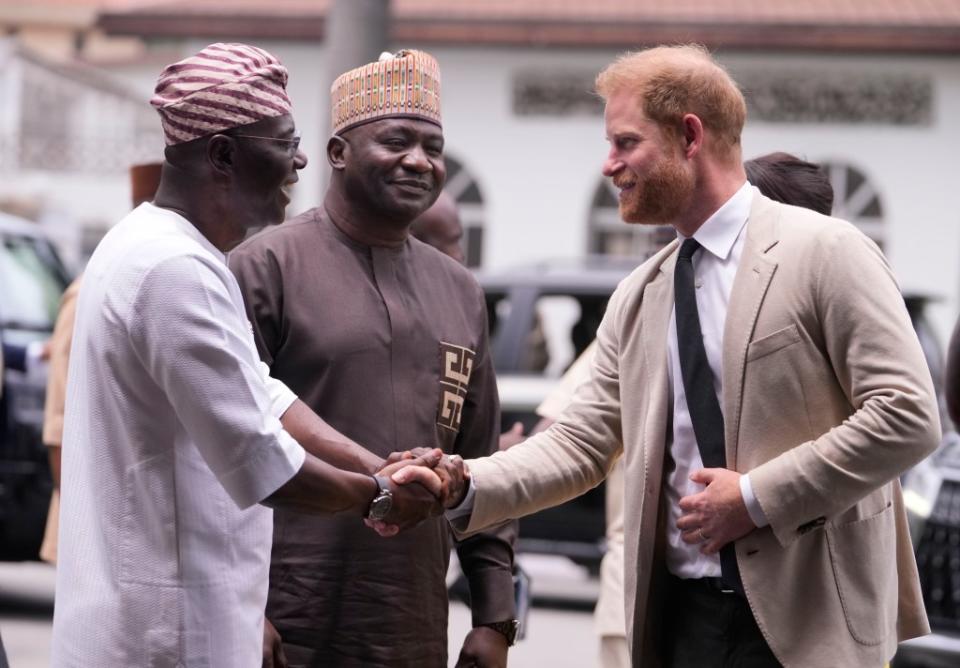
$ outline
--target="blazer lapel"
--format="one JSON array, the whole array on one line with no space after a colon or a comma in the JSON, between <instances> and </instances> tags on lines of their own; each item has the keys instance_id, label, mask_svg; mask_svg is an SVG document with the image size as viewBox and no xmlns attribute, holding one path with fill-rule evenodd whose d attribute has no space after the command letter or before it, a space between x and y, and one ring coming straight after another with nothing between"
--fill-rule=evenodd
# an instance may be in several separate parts
<instances>
[{"instance_id":1,"label":"blazer lapel","mask_svg":"<svg viewBox=\"0 0 960 668\"><path fill-rule=\"evenodd\" d=\"M648 445L644 449L644 467L647 486L652 483L651 475L659 477L662 472L664 448L671 398L669 387L667 337L674 303L672 278L677 256L675 251L664 260L657 275L645 286L639 317L639 323L643 333L641 337L644 355L645 382L649 399L643 429L644 439Z\"/></svg>"},{"instance_id":2,"label":"blazer lapel","mask_svg":"<svg viewBox=\"0 0 960 668\"><path fill-rule=\"evenodd\" d=\"M766 253L778 242L779 211L771 200L756 192L747 225L745 242L740 262L732 289L725 322L723 348L723 409L725 425L725 445L728 467L737 469L737 438L740 418L747 349L752 338L756 322L770 283L778 265Z\"/></svg>"}]
</instances>

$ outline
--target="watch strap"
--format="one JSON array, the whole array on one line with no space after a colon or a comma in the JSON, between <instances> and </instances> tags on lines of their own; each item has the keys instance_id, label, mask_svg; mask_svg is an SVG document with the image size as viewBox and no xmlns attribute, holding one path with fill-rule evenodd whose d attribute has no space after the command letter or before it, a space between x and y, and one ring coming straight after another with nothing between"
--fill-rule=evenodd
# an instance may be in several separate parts
<instances>
[{"instance_id":1,"label":"watch strap","mask_svg":"<svg viewBox=\"0 0 960 668\"><path fill-rule=\"evenodd\" d=\"M390 491L389 481L386 477L378 475L371 475L377 485L377 492L374 498L375 498L385 493L389 493Z\"/></svg>"},{"instance_id":2,"label":"watch strap","mask_svg":"<svg viewBox=\"0 0 960 668\"><path fill-rule=\"evenodd\" d=\"M482 624L478 625L490 628L502 634L507 640L508 646L513 646L516 642L520 624L517 619Z\"/></svg>"},{"instance_id":3,"label":"watch strap","mask_svg":"<svg viewBox=\"0 0 960 668\"><path fill-rule=\"evenodd\" d=\"M367 510L366 517L373 520L379 520L383 518L377 515L375 509L380 505L381 501L386 501L389 505L392 498L392 493L390 489L390 482L388 478L377 475L371 475L377 486L377 490L375 496L371 501Z\"/></svg>"}]
</instances>

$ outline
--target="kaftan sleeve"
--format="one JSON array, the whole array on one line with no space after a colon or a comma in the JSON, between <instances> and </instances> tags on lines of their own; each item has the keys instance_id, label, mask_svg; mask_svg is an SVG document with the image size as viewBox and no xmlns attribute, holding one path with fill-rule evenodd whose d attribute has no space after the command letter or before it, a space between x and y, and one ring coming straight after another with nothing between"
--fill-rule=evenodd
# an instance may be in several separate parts
<instances>
[{"instance_id":1,"label":"kaftan sleeve","mask_svg":"<svg viewBox=\"0 0 960 668\"><path fill-rule=\"evenodd\" d=\"M509 521L457 542L457 552L464 574L469 582L473 625L510 620L516 617L513 581L514 547L518 526L516 521ZM474 285L476 293L472 301L476 306L478 331L482 332L463 410L459 435L454 450L466 460L489 455L497 450L500 424L499 400L492 360L490 356L485 302L479 287Z\"/></svg>"}]
</instances>

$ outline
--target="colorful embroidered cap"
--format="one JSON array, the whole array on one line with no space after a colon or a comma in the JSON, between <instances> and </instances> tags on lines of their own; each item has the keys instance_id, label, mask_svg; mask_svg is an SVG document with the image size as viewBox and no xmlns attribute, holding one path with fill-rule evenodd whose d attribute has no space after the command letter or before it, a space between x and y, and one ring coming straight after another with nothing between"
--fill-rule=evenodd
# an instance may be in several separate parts
<instances>
[{"instance_id":1,"label":"colorful embroidered cap","mask_svg":"<svg viewBox=\"0 0 960 668\"><path fill-rule=\"evenodd\" d=\"M394 54L383 52L379 60L341 74L334 82L331 88L331 114L333 134L340 134L353 127L370 121L393 117L406 117L425 120L441 126L440 103L440 74L437 62L430 54L416 50L403 50Z\"/></svg>"},{"instance_id":2,"label":"colorful embroidered cap","mask_svg":"<svg viewBox=\"0 0 960 668\"><path fill-rule=\"evenodd\" d=\"M264 50L244 44L216 43L208 46L195 55L168 66L160 74L151 103L160 114L167 145L179 144L228 129L250 124L260 120L291 113L292 107L286 92L287 70L278 59Z\"/></svg>"}]
</instances>

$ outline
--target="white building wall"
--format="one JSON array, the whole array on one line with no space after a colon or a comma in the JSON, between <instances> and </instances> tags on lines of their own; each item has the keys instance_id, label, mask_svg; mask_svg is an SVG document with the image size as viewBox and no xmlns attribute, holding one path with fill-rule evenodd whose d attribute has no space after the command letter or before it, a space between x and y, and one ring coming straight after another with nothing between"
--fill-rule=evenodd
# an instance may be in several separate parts
<instances>
[{"instance_id":1,"label":"white building wall","mask_svg":"<svg viewBox=\"0 0 960 668\"><path fill-rule=\"evenodd\" d=\"M443 71L444 123L448 149L473 171L482 188L486 206L487 232L484 256L486 266L495 268L550 258L579 256L585 253L587 241L586 221L605 149L602 117L594 116L556 118L515 116L513 110L513 78L518 73L543 70L550 73L569 68L598 70L610 58L604 53L583 54L556 51L471 49L447 50L435 50Z\"/></svg>"},{"instance_id":2,"label":"white building wall","mask_svg":"<svg viewBox=\"0 0 960 668\"><path fill-rule=\"evenodd\" d=\"M614 50L574 50L526 48L427 47L442 64L443 110L447 150L473 174L483 195L485 216L484 266L495 268L550 258L584 255L587 247L587 218L607 149L600 115L556 117L517 117L513 111L513 82L519 73L597 72L618 53ZM848 73L855 75L897 73L931 78L934 84L933 120L926 126L767 123L749 120L744 139L745 157L783 149L815 161L846 161L864 172L881 194L886 231L885 249L903 289L943 298L930 309L938 332L945 342L960 306L960 208L955 203L958 175L953 159L960 146L960 69L955 58L732 53L720 56L734 74L766 68ZM319 203L327 133L327 68L323 46L318 43L262 40L256 43L279 56L290 70L289 90L310 165L303 171L289 213L293 215ZM79 179L69 185L37 176L27 179L30 188L38 188L85 215L118 217L126 203L125 180L101 179L100 185ZM117 74L148 98L159 67L127 68ZM162 42L155 48L189 55L210 41L198 39L178 43Z\"/></svg>"},{"instance_id":3,"label":"white building wall","mask_svg":"<svg viewBox=\"0 0 960 668\"><path fill-rule=\"evenodd\" d=\"M861 169L881 194L886 232L885 252L904 291L931 295L939 300L930 305L929 313L944 345L960 309L960 270L960 212L952 195L960 184L960 172L954 164L960 144L960 124L955 122L960 112L960 70L955 59L911 58L905 57L773 56L762 59L770 67L795 66L833 72L907 74L933 78L933 117L930 126L855 125L845 124L790 124L748 123L744 138L744 153L747 158L777 150L785 150L815 161L845 161ZM756 68L756 61L744 55L725 60L735 75L738 68Z\"/></svg>"}]
</instances>

